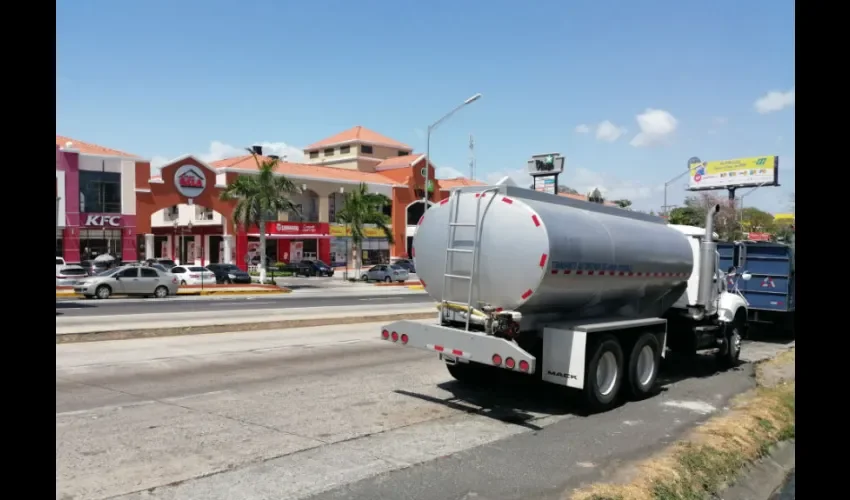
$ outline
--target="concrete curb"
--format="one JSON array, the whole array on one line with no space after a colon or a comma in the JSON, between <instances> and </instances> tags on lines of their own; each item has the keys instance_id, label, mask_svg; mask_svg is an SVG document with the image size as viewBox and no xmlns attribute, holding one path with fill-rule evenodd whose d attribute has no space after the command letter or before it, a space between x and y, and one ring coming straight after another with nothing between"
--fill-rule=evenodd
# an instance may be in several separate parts
<instances>
[{"instance_id":1,"label":"concrete curb","mask_svg":"<svg viewBox=\"0 0 850 500\"><path fill-rule=\"evenodd\" d=\"M784 485L788 476L795 467L795 440L781 442L774 446L768 454L748 468L737 482L718 494L725 500L745 500L760 499L767 500Z\"/></svg>"},{"instance_id":2,"label":"concrete curb","mask_svg":"<svg viewBox=\"0 0 850 500\"><path fill-rule=\"evenodd\" d=\"M342 317L326 317L228 324L188 326L184 327L101 331L78 333L56 334L56 344L159 337L239 332L338 325L406 320L417 320L435 318L435 313L430 312L402 313L375 315L365 315Z\"/></svg>"},{"instance_id":3,"label":"concrete curb","mask_svg":"<svg viewBox=\"0 0 850 500\"><path fill-rule=\"evenodd\" d=\"M287 288L261 288L245 290L211 289L200 290L200 288L196 289L188 288L190 289L178 289L177 296L205 296L214 295L218 296L237 295L278 294L287 294L293 291ZM82 298L83 296L72 291L60 290L56 290L56 298L62 298L75 297ZM117 294L112 296L113 298L126 297L130 297L126 295Z\"/></svg>"},{"instance_id":4,"label":"concrete curb","mask_svg":"<svg viewBox=\"0 0 850 500\"><path fill-rule=\"evenodd\" d=\"M416 280L412 281L407 281L400 283L396 282L386 283L382 282L378 282L373 284L375 286L381 287L404 286L414 286L421 285L421 281Z\"/></svg>"}]
</instances>

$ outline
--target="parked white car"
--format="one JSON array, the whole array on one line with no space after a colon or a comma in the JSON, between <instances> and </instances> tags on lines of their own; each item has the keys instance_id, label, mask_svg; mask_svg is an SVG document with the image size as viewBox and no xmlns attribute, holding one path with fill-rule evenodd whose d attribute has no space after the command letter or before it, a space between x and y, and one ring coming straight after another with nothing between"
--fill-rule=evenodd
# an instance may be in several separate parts
<instances>
[{"instance_id":1,"label":"parked white car","mask_svg":"<svg viewBox=\"0 0 850 500\"><path fill-rule=\"evenodd\" d=\"M88 277L87 271L79 265L69 265L71 266L63 265L61 266L57 265L56 280L56 286L74 286L80 281Z\"/></svg>"},{"instance_id":2,"label":"parked white car","mask_svg":"<svg viewBox=\"0 0 850 500\"><path fill-rule=\"evenodd\" d=\"M180 285L215 285L216 281L215 274L210 270L200 266L185 266L179 265L170 269L169 272L177 278Z\"/></svg>"},{"instance_id":3,"label":"parked white car","mask_svg":"<svg viewBox=\"0 0 850 500\"><path fill-rule=\"evenodd\" d=\"M57 276L60 270L60 269L66 266L66 262L64 258L58 257L56 257L56 270Z\"/></svg>"},{"instance_id":4,"label":"parked white car","mask_svg":"<svg viewBox=\"0 0 850 500\"><path fill-rule=\"evenodd\" d=\"M409 277L409 272L405 269L399 266L393 265L380 264L375 266L364 272L361 276L361 280L366 281L381 281L389 283L393 281L402 282L406 281Z\"/></svg>"}]
</instances>

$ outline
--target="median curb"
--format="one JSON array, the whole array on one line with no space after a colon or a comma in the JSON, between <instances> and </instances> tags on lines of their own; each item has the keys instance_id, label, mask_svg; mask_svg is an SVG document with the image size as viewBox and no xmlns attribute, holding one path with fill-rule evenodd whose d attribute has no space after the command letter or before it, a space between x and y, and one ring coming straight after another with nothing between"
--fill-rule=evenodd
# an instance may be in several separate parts
<instances>
[{"instance_id":1,"label":"median curb","mask_svg":"<svg viewBox=\"0 0 850 500\"><path fill-rule=\"evenodd\" d=\"M219 324L164 328L137 329L83 332L79 333L56 334L56 344L132 339L175 336L242 332L266 330L297 328L394 321L430 319L435 317L434 312L428 312L400 313L376 315L337 317L326 317L229 324Z\"/></svg>"},{"instance_id":2,"label":"median curb","mask_svg":"<svg viewBox=\"0 0 850 500\"><path fill-rule=\"evenodd\" d=\"M292 289L270 286L265 286L247 289L244 287L223 285L222 288L204 288L191 286L179 288L176 295L181 296L207 296L214 295L218 296L237 295L276 294L287 294L292 292ZM75 292L71 289L67 289L56 287L56 298L66 298L73 297L80 298L84 296ZM109 298L129 297L126 295L116 294Z\"/></svg>"},{"instance_id":3,"label":"median curb","mask_svg":"<svg viewBox=\"0 0 850 500\"><path fill-rule=\"evenodd\" d=\"M400 282L392 282L388 283L382 282L377 282L372 285L382 287L403 286L421 286L421 281L417 280Z\"/></svg>"}]
</instances>

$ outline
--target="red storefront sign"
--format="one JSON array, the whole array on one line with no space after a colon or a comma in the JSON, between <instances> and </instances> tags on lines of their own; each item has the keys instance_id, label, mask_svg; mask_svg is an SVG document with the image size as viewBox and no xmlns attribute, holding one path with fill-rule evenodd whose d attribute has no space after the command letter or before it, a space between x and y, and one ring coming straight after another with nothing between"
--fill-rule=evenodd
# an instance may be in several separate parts
<instances>
[{"instance_id":1,"label":"red storefront sign","mask_svg":"<svg viewBox=\"0 0 850 500\"><path fill-rule=\"evenodd\" d=\"M748 232L747 235L747 239L753 241L770 241L770 233L752 232Z\"/></svg>"},{"instance_id":2,"label":"red storefront sign","mask_svg":"<svg viewBox=\"0 0 850 500\"><path fill-rule=\"evenodd\" d=\"M281 236L325 236L329 235L329 227L327 223L310 223L288 222L266 222L266 231L267 235L272 236L280 235ZM253 234L259 233L255 227L248 233Z\"/></svg>"}]
</instances>

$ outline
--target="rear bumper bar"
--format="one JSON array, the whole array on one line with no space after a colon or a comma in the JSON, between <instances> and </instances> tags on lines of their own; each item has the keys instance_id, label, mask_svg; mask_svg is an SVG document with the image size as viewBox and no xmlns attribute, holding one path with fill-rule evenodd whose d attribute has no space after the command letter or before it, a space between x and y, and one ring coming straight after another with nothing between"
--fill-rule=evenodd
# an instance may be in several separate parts
<instances>
[{"instance_id":1,"label":"rear bumper bar","mask_svg":"<svg viewBox=\"0 0 850 500\"><path fill-rule=\"evenodd\" d=\"M400 345L438 353L445 359L463 362L475 362L493 366L493 355L498 354L502 361L502 367L507 369L505 363L508 358L514 359L513 371L519 371L520 361L526 361L530 368L522 373L533 374L536 370L536 358L513 342L481 333L436 325L424 324L412 321L402 320L385 325L382 329L381 338ZM384 337L386 331L388 336Z\"/></svg>"}]
</instances>

